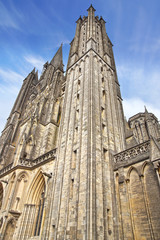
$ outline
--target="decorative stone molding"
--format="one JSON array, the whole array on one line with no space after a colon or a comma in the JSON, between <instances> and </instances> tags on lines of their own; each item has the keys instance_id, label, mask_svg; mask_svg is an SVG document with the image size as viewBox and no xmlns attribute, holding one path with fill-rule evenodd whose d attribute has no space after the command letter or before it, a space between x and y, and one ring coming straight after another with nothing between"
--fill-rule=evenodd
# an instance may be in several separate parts
<instances>
[{"instance_id":1,"label":"decorative stone molding","mask_svg":"<svg viewBox=\"0 0 160 240\"><path fill-rule=\"evenodd\" d=\"M6 167L0 170L0 177L5 176L3 175L8 174L9 171L13 171L14 169L21 168L26 168L24 167L30 168L32 169L44 164L47 162L51 161L51 160L56 158L56 149L54 149L50 151L33 160L27 159L20 159L20 161L18 165L13 167L13 163L10 164Z\"/></svg>"},{"instance_id":2,"label":"decorative stone molding","mask_svg":"<svg viewBox=\"0 0 160 240\"><path fill-rule=\"evenodd\" d=\"M3 173L4 174L10 170L12 169L13 163L10 164L2 169L0 171L0 177Z\"/></svg>"},{"instance_id":3,"label":"decorative stone molding","mask_svg":"<svg viewBox=\"0 0 160 240\"><path fill-rule=\"evenodd\" d=\"M114 163L115 165L120 163L127 162L132 159L137 157L138 156L143 155L145 153L149 153L150 149L150 141L147 141L143 143L128 149L119 153L115 155L114 156Z\"/></svg>"}]
</instances>

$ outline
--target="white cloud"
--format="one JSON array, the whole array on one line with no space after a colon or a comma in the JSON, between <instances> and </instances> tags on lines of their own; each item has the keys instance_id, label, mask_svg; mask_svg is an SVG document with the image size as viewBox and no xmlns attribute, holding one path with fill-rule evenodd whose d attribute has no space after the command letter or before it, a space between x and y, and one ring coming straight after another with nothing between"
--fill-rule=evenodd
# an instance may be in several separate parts
<instances>
[{"instance_id":1,"label":"white cloud","mask_svg":"<svg viewBox=\"0 0 160 240\"><path fill-rule=\"evenodd\" d=\"M10 69L3 70L5 69L0 68L0 132L2 131L5 125L6 121L9 116L9 114L17 96L20 88L22 84L24 77L24 76Z\"/></svg>"},{"instance_id":2,"label":"white cloud","mask_svg":"<svg viewBox=\"0 0 160 240\"><path fill-rule=\"evenodd\" d=\"M128 118L140 112L144 112L144 106L146 106L149 112L152 112L160 121L160 104L159 106L160 98L160 70L155 67L155 64L152 68L151 64L147 69L147 65L143 65L139 62L135 63L127 62L128 63L119 64L117 68L117 70L121 87L123 101L124 111L125 116Z\"/></svg>"},{"instance_id":3,"label":"white cloud","mask_svg":"<svg viewBox=\"0 0 160 240\"><path fill-rule=\"evenodd\" d=\"M145 110L144 111L144 106L146 106L147 110L152 113L160 120L160 109L157 108L151 103L146 102L141 99L137 98L127 98L123 100L124 114L127 118L127 119L140 112L144 112Z\"/></svg>"},{"instance_id":4,"label":"white cloud","mask_svg":"<svg viewBox=\"0 0 160 240\"><path fill-rule=\"evenodd\" d=\"M20 74L9 69L5 70L4 71L1 67L0 69L0 80L1 80L7 83L17 83L22 82L22 81L24 78L25 77Z\"/></svg>"},{"instance_id":5,"label":"white cloud","mask_svg":"<svg viewBox=\"0 0 160 240\"><path fill-rule=\"evenodd\" d=\"M34 67L35 67L41 72L43 68L44 62L45 64L45 60L41 57L39 56L35 56L29 55L30 56L25 56L24 58L28 63Z\"/></svg>"},{"instance_id":6,"label":"white cloud","mask_svg":"<svg viewBox=\"0 0 160 240\"><path fill-rule=\"evenodd\" d=\"M16 13L14 17L13 14L14 16L13 11L9 11L4 5L1 1L0 4L0 26L3 27L9 27L17 29L21 29L19 27L18 21L16 19L17 16L19 19L20 15L17 13L19 12L14 12Z\"/></svg>"},{"instance_id":7,"label":"white cloud","mask_svg":"<svg viewBox=\"0 0 160 240\"><path fill-rule=\"evenodd\" d=\"M155 68L154 66L149 66L148 68L143 66L137 66L133 64L122 64L117 67L117 70L121 87L122 93L122 97L127 98L134 98L135 96L140 99L141 99L145 102L149 102L150 103L157 108L159 107L160 97L160 70Z\"/></svg>"}]
</instances>

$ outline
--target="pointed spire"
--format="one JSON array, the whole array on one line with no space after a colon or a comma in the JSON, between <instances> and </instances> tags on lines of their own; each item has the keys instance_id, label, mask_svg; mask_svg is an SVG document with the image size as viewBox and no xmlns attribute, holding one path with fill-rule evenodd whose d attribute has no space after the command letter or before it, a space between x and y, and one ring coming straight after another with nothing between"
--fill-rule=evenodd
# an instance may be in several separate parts
<instances>
[{"instance_id":1,"label":"pointed spire","mask_svg":"<svg viewBox=\"0 0 160 240\"><path fill-rule=\"evenodd\" d=\"M82 19L81 14L80 17L77 19L76 23L80 22L78 21L82 21Z\"/></svg>"},{"instance_id":2,"label":"pointed spire","mask_svg":"<svg viewBox=\"0 0 160 240\"><path fill-rule=\"evenodd\" d=\"M35 74L35 79L37 83L38 81L38 69Z\"/></svg>"},{"instance_id":3,"label":"pointed spire","mask_svg":"<svg viewBox=\"0 0 160 240\"><path fill-rule=\"evenodd\" d=\"M102 18L104 17L100 16L100 22L105 24L107 22Z\"/></svg>"},{"instance_id":4,"label":"pointed spire","mask_svg":"<svg viewBox=\"0 0 160 240\"><path fill-rule=\"evenodd\" d=\"M145 110L145 116L146 120L150 119L149 113L146 107L147 106L144 106Z\"/></svg>"},{"instance_id":5,"label":"pointed spire","mask_svg":"<svg viewBox=\"0 0 160 240\"><path fill-rule=\"evenodd\" d=\"M35 66L32 71L31 72L31 73L35 74Z\"/></svg>"},{"instance_id":6,"label":"pointed spire","mask_svg":"<svg viewBox=\"0 0 160 240\"><path fill-rule=\"evenodd\" d=\"M145 105L144 104L145 113L148 113L148 111Z\"/></svg>"},{"instance_id":7,"label":"pointed spire","mask_svg":"<svg viewBox=\"0 0 160 240\"><path fill-rule=\"evenodd\" d=\"M62 72L63 70L63 65L62 50L62 43L60 47L53 58L50 63L52 65L56 68L54 69L58 69L59 68Z\"/></svg>"},{"instance_id":8,"label":"pointed spire","mask_svg":"<svg viewBox=\"0 0 160 240\"><path fill-rule=\"evenodd\" d=\"M92 11L90 10L96 11L92 5L92 3L89 8L88 7L87 11Z\"/></svg>"}]
</instances>

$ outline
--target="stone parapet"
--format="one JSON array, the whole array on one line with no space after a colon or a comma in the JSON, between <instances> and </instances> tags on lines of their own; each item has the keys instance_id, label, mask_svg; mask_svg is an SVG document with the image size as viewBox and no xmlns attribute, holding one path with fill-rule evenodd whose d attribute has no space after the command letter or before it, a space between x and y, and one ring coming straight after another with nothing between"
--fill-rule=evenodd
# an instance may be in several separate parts
<instances>
[{"instance_id":1,"label":"stone parapet","mask_svg":"<svg viewBox=\"0 0 160 240\"><path fill-rule=\"evenodd\" d=\"M56 158L56 149L54 149L50 151L33 160L27 159L20 159L20 162L17 164L19 165L13 166L13 163L10 164L4 168L0 170L0 177L2 177L10 172L15 170L16 169L21 168L25 168L34 169L40 166L41 165L43 165L48 162Z\"/></svg>"},{"instance_id":2,"label":"stone parapet","mask_svg":"<svg viewBox=\"0 0 160 240\"><path fill-rule=\"evenodd\" d=\"M139 161L144 160L144 159L149 157L150 147L150 141L147 141L143 143L128 149L119 153L115 155L114 156L114 170L116 170L120 167L123 167L134 163Z\"/></svg>"}]
</instances>

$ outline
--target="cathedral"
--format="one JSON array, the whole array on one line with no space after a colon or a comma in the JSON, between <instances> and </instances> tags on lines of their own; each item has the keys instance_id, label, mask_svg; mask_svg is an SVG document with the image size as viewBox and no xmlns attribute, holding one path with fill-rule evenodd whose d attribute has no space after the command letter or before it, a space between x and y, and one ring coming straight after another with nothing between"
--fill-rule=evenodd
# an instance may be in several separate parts
<instances>
[{"instance_id":1,"label":"cathedral","mask_svg":"<svg viewBox=\"0 0 160 240\"><path fill-rule=\"evenodd\" d=\"M65 74L63 68L62 45L58 50L52 60L44 64L43 71L40 77L35 69L25 78L1 136L0 141L0 240L160 240L160 126L158 120L154 114L146 110L131 117L127 121L124 116L122 101L111 42L106 32L104 19L95 15L95 8L91 5L88 9L88 15L77 20L75 36L71 42L68 62Z\"/></svg>"}]
</instances>

